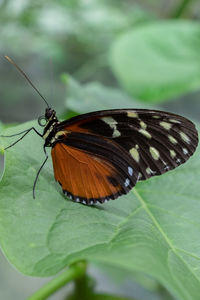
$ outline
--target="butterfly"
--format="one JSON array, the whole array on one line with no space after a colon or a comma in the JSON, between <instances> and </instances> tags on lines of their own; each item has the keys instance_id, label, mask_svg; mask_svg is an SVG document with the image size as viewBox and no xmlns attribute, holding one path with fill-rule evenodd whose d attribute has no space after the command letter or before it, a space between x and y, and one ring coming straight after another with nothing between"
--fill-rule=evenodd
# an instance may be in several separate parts
<instances>
[{"instance_id":1,"label":"butterfly","mask_svg":"<svg viewBox=\"0 0 200 300\"><path fill-rule=\"evenodd\" d=\"M187 161L194 152L198 144L198 134L194 124L190 120L178 115L164 111L143 109L115 109L111 110L97 111L76 116L64 121L59 121L56 115L56 111L51 108L40 93L47 106L44 116L39 117L38 122L44 129L42 134L33 127L21 132L22 137L6 149L14 145L33 129L40 137L44 139L44 147L45 159L38 172L33 187L33 193L35 198L35 186L40 172L48 158L46 148L51 146L51 153L55 179L61 186L64 194L73 201L88 205L99 203L103 203L111 199L115 199L124 194L126 194L135 186L138 181L145 180L153 176L160 175L169 171L177 167ZM23 72L10 58L5 57L16 66L34 88L38 91Z\"/></svg>"}]
</instances>

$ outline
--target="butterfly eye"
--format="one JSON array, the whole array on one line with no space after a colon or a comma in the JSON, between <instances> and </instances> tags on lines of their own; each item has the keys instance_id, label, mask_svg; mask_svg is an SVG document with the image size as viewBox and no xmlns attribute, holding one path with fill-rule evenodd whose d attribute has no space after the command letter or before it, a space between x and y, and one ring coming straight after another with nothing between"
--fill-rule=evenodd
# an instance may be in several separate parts
<instances>
[{"instance_id":1,"label":"butterfly eye","mask_svg":"<svg viewBox=\"0 0 200 300\"><path fill-rule=\"evenodd\" d=\"M47 122L46 118L44 117L46 116L40 116L38 119L38 124L43 127L45 127L45 126Z\"/></svg>"}]
</instances>

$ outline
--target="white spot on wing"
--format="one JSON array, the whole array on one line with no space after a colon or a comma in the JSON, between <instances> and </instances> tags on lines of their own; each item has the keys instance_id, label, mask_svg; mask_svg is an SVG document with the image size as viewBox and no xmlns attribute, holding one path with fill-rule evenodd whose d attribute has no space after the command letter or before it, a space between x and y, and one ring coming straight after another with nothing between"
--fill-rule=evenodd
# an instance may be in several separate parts
<instances>
[{"instance_id":1,"label":"white spot on wing","mask_svg":"<svg viewBox=\"0 0 200 300\"><path fill-rule=\"evenodd\" d=\"M147 130L141 128L140 130L139 128L139 132L146 137L150 139L151 139L152 136L151 135Z\"/></svg>"},{"instance_id":2,"label":"white spot on wing","mask_svg":"<svg viewBox=\"0 0 200 300\"><path fill-rule=\"evenodd\" d=\"M154 171L150 168L148 168L150 167L146 168L146 172L148 175L153 174L153 175L156 174L156 171Z\"/></svg>"},{"instance_id":3,"label":"white spot on wing","mask_svg":"<svg viewBox=\"0 0 200 300\"><path fill-rule=\"evenodd\" d=\"M176 155L176 152L175 151L170 149L170 155L173 159Z\"/></svg>"},{"instance_id":4,"label":"white spot on wing","mask_svg":"<svg viewBox=\"0 0 200 300\"><path fill-rule=\"evenodd\" d=\"M128 111L127 114L128 117L133 118L138 118L138 114L136 112L132 111Z\"/></svg>"},{"instance_id":5,"label":"white spot on wing","mask_svg":"<svg viewBox=\"0 0 200 300\"><path fill-rule=\"evenodd\" d=\"M133 158L136 162L139 162L140 158L138 150L135 148L133 148L129 150L130 153Z\"/></svg>"},{"instance_id":6,"label":"white spot on wing","mask_svg":"<svg viewBox=\"0 0 200 300\"><path fill-rule=\"evenodd\" d=\"M130 180L127 178L125 181L124 185L126 186L124 187L128 187L129 183L130 185Z\"/></svg>"},{"instance_id":7,"label":"white spot on wing","mask_svg":"<svg viewBox=\"0 0 200 300\"><path fill-rule=\"evenodd\" d=\"M53 136L50 142L52 143L52 144L60 138L58 137L65 136L66 136L68 132L66 131L58 131L54 137Z\"/></svg>"},{"instance_id":8,"label":"white spot on wing","mask_svg":"<svg viewBox=\"0 0 200 300\"><path fill-rule=\"evenodd\" d=\"M140 121L140 124L141 128L145 130L147 127L147 125L142 121Z\"/></svg>"},{"instance_id":9,"label":"white spot on wing","mask_svg":"<svg viewBox=\"0 0 200 300\"><path fill-rule=\"evenodd\" d=\"M160 156L159 151L155 148L150 146L149 149L150 152L152 157L154 158L152 159L158 160Z\"/></svg>"},{"instance_id":10,"label":"white spot on wing","mask_svg":"<svg viewBox=\"0 0 200 300\"><path fill-rule=\"evenodd\" d=\"M172 126L173 125L167 122L166 122L163 121L159 123L161 127L162 126L164 129L169 130L170 130Z\"/></svg>"},{"instance_id":11,"label":"white spot on wing","mask_svg":"<svg viewBox=\"0 0 200 300\"><path fill-rule=\"evenodd\" d=\"M128 166L128 172L131 177L133 175L133 171L132 167Z\"/></svg>"},{"instance_id":12,"label":"white spot on wing","mask_svg":"<svg viewBox=\"0 0 200 300\"><path fill-rule=\"evenodd\" d=\"M188 150L185 148L182 149L184 154L187 155L188 154Z\"/></svg>"},{"instance_id":13,"label":"white spot on wing","mask_svg":"<svg viewBox=\"0 0 200 300\"><path fill-rule=\"evenodd\" d=\"M101 118L106 124L111 125L116 125L117 123L117 122L114 118L107 116L108 117L103 117Z\"/></svg>"},{"instance_id":14,"label":"white spot on wing","mask_svg":"<svg viewBox=\"0 0 200 300\"><path fill-rule=\"evenodd\" d=\"M174 136L168 135L169 141L173 144L177 144L177 140L173 137Z\"/></svg>"},{"instance_id":15,"label":"white spot on wing","mask_svg":"<svg viewBox=\"0 0 200 300\"><path fill-rule=\"evenodd\" d=\"M164 161L162 161L164 165L164 170L166 170L166 171L170 169L169 165L166 165L168 164Z\"/></svg>"},{"instance_id":16,"label":"white spot on wing","mask_svg":"<svg viewBox=\"0 0 200 300\"><path fill-rule=\"evenodd\" d=\"M117 129L117 125L118 123L114 118L110 117L103 117L100 119L110 126L111 129L112 127L113 131L112 137L115 138L120 136L121 134Z\"/></svg>"},{"instance_id":17,"label":"white spot on wing","mask_svg":"<svg viewBox=\"0 0 200 300\"><path fill-rule=\"evenodd\" d=\"M180 131L179 133L181 138L182 138L183 141L189 144L190 144L190 139L184 132Z\"/></svg>"},{"instance_id":18,"label":"white spot on wing","mask_svg":"<svg viewBox=\"0 0 200 300\"><path fill-rule=\"evenodd\" d=\"M164 170L168 171L170 168L168 165L165 165Z\"/></svg>"},{"instance_id":19,"label":"white spot on wing","mask_svg":"<svg viewBox=\"0 0 200 300\"><path fill-rule=\"evenodd\" d=\"M122 134L116 129L115 128L112 136L114 138L121 136L120 135Z\"/></svg>"}]
</instances>

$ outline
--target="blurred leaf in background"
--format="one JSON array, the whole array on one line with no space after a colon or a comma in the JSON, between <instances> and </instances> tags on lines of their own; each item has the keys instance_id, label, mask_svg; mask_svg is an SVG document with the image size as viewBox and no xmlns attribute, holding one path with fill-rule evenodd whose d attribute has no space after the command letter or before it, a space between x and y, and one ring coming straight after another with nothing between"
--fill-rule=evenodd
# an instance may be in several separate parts
<instances>
[{"instance_id":1,"label":"blurred leaf in background","mask_svg":"<svg viewBox=\"0 0 200 300\"><path fill-rule=\"evenodd\" d=\"M67 91L66 104L66 108L79 113L85 113L100 110L123 108L139 108L145 107L139 101L135 99L130 97L124 92L116 88L108 87L98 82L90 82L82 85L77 81L69 75L63 74L62 77L63 82L65 82Z\"/></svg>"},{"instance_id":2,"label":"blurred leaf in background","mask_svg":"<svg viewBox=\"0 0 200 300\"><path fill-rule=\"evenodd\" d=\"M32 2L28 1L21 1L17 2L9 0L2 5L0 22L3 24L2 37L3 50L10 48L15 56L21 56L26 53L34 54L41 53L42 57L47 60L50 57L59 69L61 65L70 72L78 72L79 76L85 79L89 76L93 76L96 68L101 68L107 65L107 60L105 55L114 37L120 32L128 28L139 20L150 19L148 12L141 10L137 4L131 5L126 1L123 2L117 1L117 6L114 1L106 2L108 1L92 0L86 1L82 0L70 1L60 1L59 3L54 1L49 1L47 6L45 2L37 1ZM13 50L13 44L16 46Z\"/></svg>"},{"instance_id":3,"label":"blurred leaf in background","mask_svg":"<svg viewBox=\"0 0 200 300\"><path fill-rule=\"evenodd\" d=\"M156 102L165 101L187 92L196 90L200 88L200 27L197 22L181 21L160 21L138 27L122 35L114 44L110 55L111 65L114 72L122 85L131 95L148 102Z\"/></svg>"}]
</instances>

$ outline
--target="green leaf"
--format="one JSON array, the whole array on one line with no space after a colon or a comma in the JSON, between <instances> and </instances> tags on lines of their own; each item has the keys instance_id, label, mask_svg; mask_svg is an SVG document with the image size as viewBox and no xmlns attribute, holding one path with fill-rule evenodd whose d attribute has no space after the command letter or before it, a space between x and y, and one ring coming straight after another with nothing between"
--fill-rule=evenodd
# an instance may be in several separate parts
<instances>
[{"instance_id":1,"label":"green leaf","mask_svg":"<svg viewBox=\"0 0 200 300\"><path fill-rule=\"evenodd\" d=\"M159 21L142 25L135 28L118 38L111 49L110 58L111 65L114 73L123 87L133 96L145 101L160 102L200 88L200 26L198 22L173 20L175 21Z\"/></svg>"},{"instance_id":2,"label":"green leaf","mask_svg":"<svg viewBox=\"0 0 200 300\"><path fill-rule=\"evenodd\" d=\"M179 299L184 300L199 299L200 289L200 203L199 199L200 189L199 181L200 173L199 148L193 157L184 165L168 173L137 184L135 188L126 196L99 206L90 207L68 201L63 195L60 186L54 180L52 168L52 163L50 158L41 173L36 188L36 200L32 196L33 181L44 158L42 147L43 142L36 134L30 133L20 142L5 152L6 167L4 176L0 184L0 243L3 251L9 261L21 272L35 276L51 276L72 263L84 259L90 262L100 262L123 268L132 271L141 271L155 278ZM5 130L7 134L13 134L37 124L33 122ZM9 144L13 142L14 138L6 139L4 143Z\"/></svg>"},{"instance_id":3,"label":"green leaf","mask_svg":"<svg viewBox=\"0 0 200 300\"><path fill-rule=\"evenodd\" d=\"M146 290L151 291L156 293L159 292L160 286L158 282L159 281L157 281L151 277L143 273L135 271L129 271L119 267L120 266L104 264L102 262L100 263L93 264L94 266L102 271L103 271L103 275L104 277L104 273L110 278L111 278L115 285L123 285L121 284L127 281L129 281L136 282L140 287L145 288L145 292L146 294Z\"/></svg>"},{"instance_id":4,"label":"green leaf","mask_svg":"<svg viewBox=\"0 0 200 300\"><path fill-rule=\"evenodd\" d=\"M99 110L119 108L144 108L144 105L141 107L141 103L135 99L130 98L128 95L117 89L104 86L100 83L96 82L89 83L82 85L74 79L68 75L64 75L62 78L67 86L67 95L66 104L67 108L80 113L84 113Z\"/></svg>"},{"instance_id":5,"label":"green leaf","mask_svg":"<svg viewBox=\"0 0 200 300\"><path fill-rule=\"evenodd\" d=\"M134 300L132 297L131 299L129 298L121 297L109 295L103 294L98 294L100 295L96 294L98 295L92 295L92 296L91 300Z\"/></svg>"}]
</instances>

